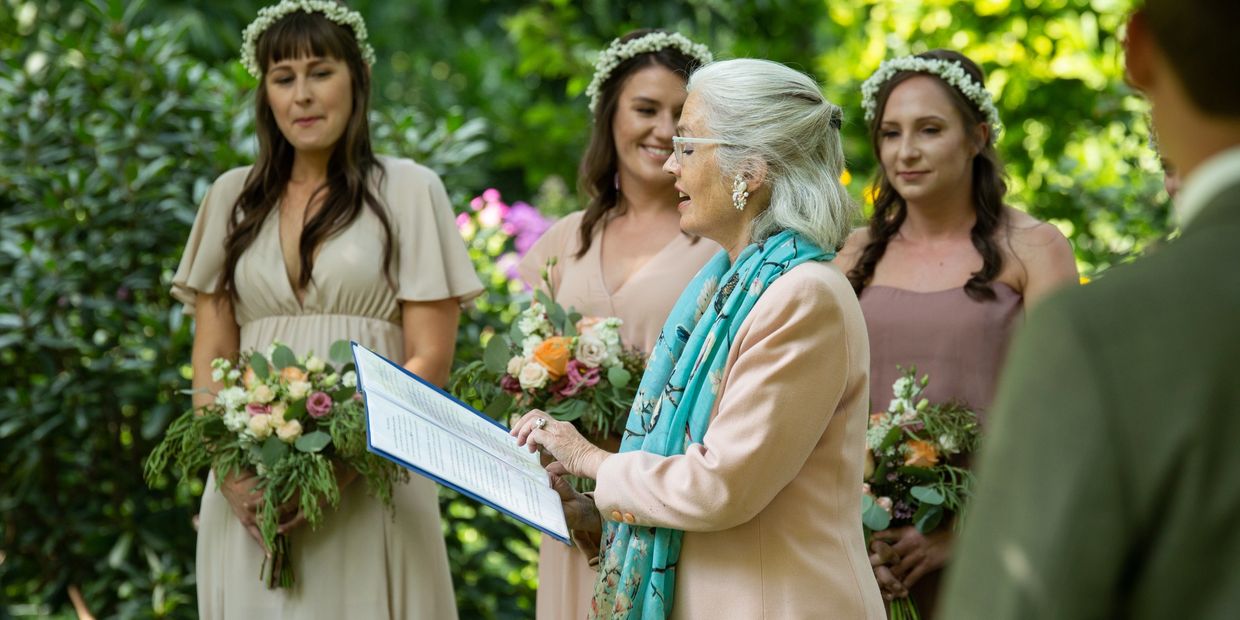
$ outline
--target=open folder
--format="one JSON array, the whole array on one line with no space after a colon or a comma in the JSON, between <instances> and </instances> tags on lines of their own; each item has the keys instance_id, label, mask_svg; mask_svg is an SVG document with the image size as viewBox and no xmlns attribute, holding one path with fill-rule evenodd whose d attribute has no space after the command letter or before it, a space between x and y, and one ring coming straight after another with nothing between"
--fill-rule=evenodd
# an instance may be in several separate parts
<instances>
[{"instance_id":1,"label":"open folder","mask_svg":"<svg viewBox=\"0 0 1240 620\"><path fill-rule=\"evenodd\" d=\"M551 487L549 475L540 464L538 455L518 446L507 428L391 361L354 342L352 347L359 387L365 398L369 450L515 518L566 544L571 544L559 496Z\"/></svg>"}]
</instances>

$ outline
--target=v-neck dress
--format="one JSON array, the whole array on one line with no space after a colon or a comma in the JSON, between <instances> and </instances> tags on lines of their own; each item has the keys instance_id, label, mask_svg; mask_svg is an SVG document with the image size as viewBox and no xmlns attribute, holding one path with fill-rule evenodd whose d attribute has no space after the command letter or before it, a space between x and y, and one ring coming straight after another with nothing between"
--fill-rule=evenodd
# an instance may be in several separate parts
<instances>
[{"instance_id":1,"label":"v-neck dress","mask_svg":"<svg viewBox=\"0 0 1240 620\"><path fill-rule=\"evenodd\" d=\"M579 259L575 257L580 248L580 229L583 212L566 215L545 233L518 265L519 276L530 286L545 288L540 275L549 258L556 257L557 261L550 274L555 301L565 307L573 307L584 316L614 316L624 321L620 329L622 341L649 354L673 305L689 282L711 257L723 249L716 243L704 238L695 240L687 235L679 234L624 281L610 292L603 276L602 251L602 226L597 226L589 250ZM583 554L545 536L540 545L539 585L535 616L540 620L579 620L587 616L598 574L590 568Z\"/></svg>"},{"instance_id":2,"label":"v-neck dress","mask_svg":"<svg viewBox=\"0 0 1240 620\"><path fill-rule=\"evenodd\" d=\"M383 229L378 218L366 209L351 225L322 244L315 259L312 282L299 303L287 274L280 245L279 214L274 209L236 265L235 284L240 297L233 310L240 332L240 350L263 350L278 340L300 354L312 352L325 356L334 340L353 339L392 359L401 360L403 349L400 302L473 298L482 287L456 228L447 194L435 173L409 160L381 158L386 174L377 194L387 207L393 235L391 285L383 272ZM317 531L304 526L293 531L291 540L297 583L291 591L267 590L257 577L263 553L246 532L215 485L213 474L204 493L200 515L196 563L199 615L203 618L318 618L435 619L456 617L455 601L441 528L435 483L418 475L396 489L394 514L366 493L364 484L355 483L344 489L339 507L327 513ZM216 293L222 271L228 223L250 167L229 170L214 183L199 210L173 283L172 293L192 316L197 293Z\"/></svg>"}]
</instances>

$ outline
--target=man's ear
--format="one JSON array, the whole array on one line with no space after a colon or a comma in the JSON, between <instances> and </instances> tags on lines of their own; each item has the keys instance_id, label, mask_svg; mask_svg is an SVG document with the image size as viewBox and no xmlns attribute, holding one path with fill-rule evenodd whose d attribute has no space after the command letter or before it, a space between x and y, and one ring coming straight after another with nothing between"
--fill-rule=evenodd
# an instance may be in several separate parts
<instances>
[{"instance_id":1,"label":"man's ear","mask_svg":"<svg viewBox=\"0 0 1240 620\"><path fill-rule=\"evenodd\" d=\"M1125 81L1134 88L1141 91L1147 91L1155 85L1157 44L1143 11L1138 10L1133 12L1128 21L1124 40L1125 62Z\"/></svg>"}]
</instances>

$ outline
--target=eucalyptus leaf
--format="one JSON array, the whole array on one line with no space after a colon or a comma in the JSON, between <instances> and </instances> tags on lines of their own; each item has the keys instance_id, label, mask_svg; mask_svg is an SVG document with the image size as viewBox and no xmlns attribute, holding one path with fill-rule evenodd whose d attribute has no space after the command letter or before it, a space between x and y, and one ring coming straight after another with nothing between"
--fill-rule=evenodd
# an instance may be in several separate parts
<instances>
[{"instance_id":1,"label":"eucalyptus leaf","mask_svg":"<svg viewBox=\"0 0 1240 620\"><path fill-rule=\"evenodd\" d=\"M910 489L910 494L922 503L936 506L941 505L945 502L945 498L940 492L933 488L925 486L915 486Z\"/></svg>"},{"instance_id":2,"label":"eucalyptus leaf","mask_svg":"<svg viewBox=\"0 0 1240 620\"><path fill-rule=\"evenodd\" d=\"M562 421L573 421L578 419L588 412L589 407L587 403L579 400L562 401L555 407L550 408L548 411L555 419Z\"/></svg>"},{"instance_id":3,"label":"eucalyptus leaf","mask_svg":"<svg viewBox=\"0 0 1240 620\"><path fill-rule=\"evenodd\" d=\"M494 374L500 375L505 374L510 357L510 349L504 336L497 334L491 337L484 351L484 363L488 371Z\"/></svg>"},{"instance_id":4,"label":"eucalyptus leaf","mask_svg":"<svg viewBox=\"0 0 1240 620\"><path fill-rule=\"evenodd\" d=\"M913 519L913 523L917 530L923 534L928 533L937 527L941 521L945 511L941 506L922 504L914 515Z\"/></svg>"},{"instance_id":5,"label":"eucalyptus leaf","mask_svg":"<svg viewBox=\"0 0 1240 620\"><path fill-rule=\"evenodd\" d=\"M352 348L350 341L346 340L338 340L332 344L329 350L329 358L333 363L341 365L347 364L353 361Z\"/></svg>"},{"instance_id":6,"label":"eucalyptus leaf","mask_svg":"<svg viewBox=\"0 0 1240 620\"><path fill-rule=\"evenodd\" d=\"M505 417L507 413L511 408L513 404L513 398L508 393L501 393L489 402L483 412L484 414L493 419L506 422Z\"/></svg>"},{"instance_id":7,"label":"eucalyptus leaf","mask_svg":"<svg viewBox=\"0 0 1240 620\"><path fill-rule=\"evenodd\" d=\"M631 379L631 374L621 366L613 366L607 370L607 378L609 383L613 386L619 388L625 387Z\"/></svg>"},{"instance_id":8,"label":"eucalyptus leaf","mask_svg":"<svg viewBox=\"0 0 1240 620\"><path fill-rule=\"evenodd\" d=\"M864 510L862 514L863 523L866 528L875 531L885 530L889 527L891 520L890 514L875 502L871 501L869 507Z\"/></svg>"},{"instance_id":9,"label":"eucalyptus leaf","mask_svg":"<svg viewBox=\"0 0 1240 620\"><path fill-rule=\"evenodd\" d=\"M276 346L272 354L272 363L277 370L293 366L297 366L298 362L296 356L292 350L286 346L281 344Z\"/></svg>"},{"instance_id":10,"label":"eucalyptus leaf","mask_svg":"<svg viewBox=\"0 0 1240 620\"><path fill-rule=\"evenodd\" d=\"M273 434L262 444L261 455L263 464L269 468L274 467L289 451L288 445Z\"/></svg>"},{"instance_id":11,"label":"eucalyptus leaf","mask_svg":"<svg viewBox=\"0 0 1240 620\"><path fill-rule=\"evenodd\" d=\"M283 416L286 421L302 420L307 416L306 399L300 399L289 404Z\"/></svg>"},{"instance_id":12,"label":"eucalyptus leaf","mask_svg":"<svg viewBox=\"0 0 1240 620\"><path fill-rule=\"evenodd\" d=\"M265 381L270 377L270 370L267 359L261 353L255 352L250 357L249 363L250 367L254 372L258 379Z\"/></svg>"},{"instance_id":13,"label":"eucalyptus leaf","mask_svg":"<svg viewBox=\"0 0 1240 620\"><path fill-rule=\"evenodd\" d=\"M304 453L314 453L319 452L328 446L331 442L331 435L322 431L314 431L303 435L297 439L294 445L297 450Z\"/></svg>"}]
</instances>

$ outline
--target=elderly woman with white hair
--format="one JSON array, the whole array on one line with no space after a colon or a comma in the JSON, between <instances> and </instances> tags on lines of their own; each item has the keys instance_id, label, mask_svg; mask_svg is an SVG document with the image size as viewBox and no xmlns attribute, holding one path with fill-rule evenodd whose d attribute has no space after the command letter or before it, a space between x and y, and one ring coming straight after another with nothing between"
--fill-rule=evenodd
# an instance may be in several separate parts
<instances>
[{"instance_id":1,"label":"elderly woman with white hair","mask_svg":"<svg viewBox=\"0 0 1240 620\"><path fill-rule=\"evenodd\" d=\"M830 262L848 231L853 206L838 180L843 168L840 108L825 100L814 80L775 62L742 59L709 64L692 75L667 171L677 178L682 229L720 243L724 249L698 273L674 306L653 351L630 414L620 453L606 452L539 410L527 413L512 429L519 442L557 458L549 467L577 542L600 544L599 573L591 618L636 618L885 618L883 605L864 547L860 511L868 389L868 344L861 311L847 278ZM597 480L593 496L577 494L559 477L567 473Z\"/></svg>"}]
</instances>

